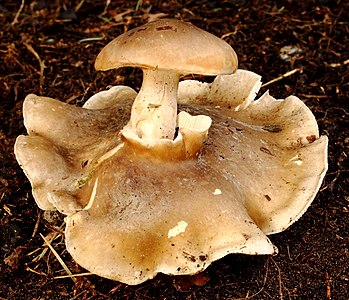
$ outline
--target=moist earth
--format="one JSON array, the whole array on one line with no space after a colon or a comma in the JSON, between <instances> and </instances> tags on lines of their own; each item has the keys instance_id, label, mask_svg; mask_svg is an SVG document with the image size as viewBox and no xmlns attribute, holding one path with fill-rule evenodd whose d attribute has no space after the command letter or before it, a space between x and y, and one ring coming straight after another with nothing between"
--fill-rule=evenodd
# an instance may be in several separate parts
<instances>
[{"instance_id":1,"label":"moist earth","mask_svg":"<svg viewBox=\"0 0 349 300\"><path fill-rule=\"evenodd\" d=\"M301 1L250 1L246 0L228 1L47 1L0 1L0 148L0 299L332 299L349 300L349 244L348 146L349 38L348 3L344 1L317 0ZM22 114L22 105L25 96L31 92L80 106L92 95L113 85L127 85L139 90L142 78L141 71L130 68L97 73L93 66L96 55L108 42L125 31L160 17L178 18L187 21L222 38L234 48L239 58L239 68L252 71L263 76L264 85L260 93L269 90L272 96L282 99L290 95L297 95L312 110L319 124L320 133L329 137L329 169L319 193L310 207L301 219L284 232L269 237L280 253L275 256L230 255L212 264L205 272L192 276L173 277L161 274L141 285L131 286L92 275L83 275L86 271L77 265L65 249L63 217L59 214L40 211L31 194L31 185L14 158L13 145L17 136L25 133ZM61 258L73 274L83 274L74 278L69 277L56 257ZM211 82L212 77L191 76L185 78ZM43 238L50 242L57 256L47 246Z\"/></svg>"}]
</instances>

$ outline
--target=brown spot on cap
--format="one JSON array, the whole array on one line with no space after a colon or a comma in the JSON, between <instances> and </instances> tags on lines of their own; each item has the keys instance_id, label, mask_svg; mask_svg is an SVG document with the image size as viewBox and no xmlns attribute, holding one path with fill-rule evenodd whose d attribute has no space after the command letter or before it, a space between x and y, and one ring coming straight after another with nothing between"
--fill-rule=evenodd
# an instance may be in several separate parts
<instances>
[{"instance_id":1,"label":"brown spot on cap","mask_svg":"<svg viewBox=\"0 0 349 300\"><path fill-rule=\"evenodd\" d=\"M263 196L269 201L271 201L272 200L270 196L266 194L266 195Z\"/></svg>"},{"instance_id":2,"label":"brown spot on cap","mask_svg":"<svg viewBox=\"0 0 349 300\"><path fill-rule=\"evenodd\" d=\"M270 150L264 147L260 147L260 151L261 151L269 155L274 156Z\"/></svg>"},{"instance_id":3,"label":"brown spot on cap","mask_svg":"<svg viewBox=\"0 0 349 300\"><path fill-rule=\"evenodd\" d=\"M309 135L311 136L307 136L306 138L309 143L313 143L316 139L316 136L314 135Z\"/></svg>"},{"instance_id":4,"label":"brown spot on cap","mask_svg":"<svg viewBox=\"0 0 349 300\"><path fill-rule=\"evenodd\" d=\"M168 26L157 27L156 30L160 31L165 30L171 30L177 32L177 28L175 28L171 26L168 25Z\"/></svg>"}]
</instances>

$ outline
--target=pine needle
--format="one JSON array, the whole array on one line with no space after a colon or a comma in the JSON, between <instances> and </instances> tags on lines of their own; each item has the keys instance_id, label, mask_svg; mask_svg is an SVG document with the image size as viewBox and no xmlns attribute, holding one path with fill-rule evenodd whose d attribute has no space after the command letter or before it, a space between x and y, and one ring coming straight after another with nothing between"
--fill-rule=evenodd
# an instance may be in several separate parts
<instances>
[{"instance_id":1,"label":"pine needle","mask_svg":"<svg viewBox=\"0 0 349 300\"><path fill-rule=\"evenodd\" d=\"M88 276L93 275L95 274L88 272L84 272L86 273L82 273L69 275L57 276L53 278L55 279L59 279L70 278L75 277Z\"/></svg>"},{"instance_id":2,"label":"pine needle","mask_svg":"<svg viewBox=\"0 0 349 300\"><path fill-rule=\"evenodd\" d=\"M73 274L72 273L62 259L53 247L41 233L40 234L41 238L43 239L46 244L50 249L63 268L70 276L70 277L74 283L77 281Z\"/></svg>"}]
</instances>

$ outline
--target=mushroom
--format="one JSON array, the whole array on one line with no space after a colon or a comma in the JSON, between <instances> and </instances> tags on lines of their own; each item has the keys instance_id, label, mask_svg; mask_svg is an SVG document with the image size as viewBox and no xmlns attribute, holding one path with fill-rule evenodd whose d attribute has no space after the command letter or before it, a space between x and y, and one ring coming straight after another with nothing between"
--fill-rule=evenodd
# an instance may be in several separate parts
<instances>
[{"instance_id":1,"label":"mushroom","mask_svg":"<svg viewBox=\"0 0 349 300\"><path fill-rule=\"evenodd\" d=\"M255 101L256 95L261 85L260 76L249 71L235 70L237 61L234 52L227 44L190 24L175 20L163 19L134 29L112 41L97 58L96 67L102 69L129 65L141 67L144 71L144 82L139 93L123 85L95 94L80 108L49 98L32 95L26 97L23 108L24 122L29 135L17 137L14 154L31 182L34 197L40 208L48 210L57 209L66 215L66 245L69 252L80 265L98 275L130 284L139 284L153 277L160 272L174 275L195 274L205 269L214 261L230 253L259 254L274 254L277 250L266 235L283 231L301 216L315 197L327 168L327 136L320 137L315 118L302 101L293 96L280 100L274 99L267 93ZM189 80L178 83L179 73L219 74L212 84ZM180 112L177 117L177 94Z\"/></svg>"}]
</instances>

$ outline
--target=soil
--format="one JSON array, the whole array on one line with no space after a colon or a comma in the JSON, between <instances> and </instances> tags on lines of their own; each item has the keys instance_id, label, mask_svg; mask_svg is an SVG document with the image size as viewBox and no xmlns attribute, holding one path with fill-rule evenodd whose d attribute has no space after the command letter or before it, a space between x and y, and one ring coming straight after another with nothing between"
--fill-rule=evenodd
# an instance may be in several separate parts
<instances>
[{"instance_id":1,"label":"soil","mask_svg":"<svg viewBox=\"0 0 349 300\"><path fill-rule=\"evenodd\" d=\"M0 129L0 299L332 299L349 300L349 236L348 153L349 37L348 2L339 0L277 1L240 0L232 1L82 1L0 1L0 86L1 90ZM48 96L76 105L82 105L87 98L111 85L125 84L137 89L141 82L141 71L128 68L104 72L95 72L93 65L96 55L106 43L127 30L151 20L164 16L178 18L190 22L220 37L232 45L238 54L240 68L250 70L262 75L264 83L279 78L262 88L262 92L268 90L276 99L296 95L310 107L318 121L320 133L329 137L329 169L319 193L310 207L301 219L284 232L269 237L280 250L277 256L256 256L230 255L214 263L204 272L195 276L173 277L161 274L141 285L131 286L92 275L79 276L75 279L56 277L67 275L53 253L45 244L42 237L54 238L51 244L59 256L73 273L84 273L65 250L63 217L57 213L47 214L39 210L31 194L31 186L16 161L13 152L13 145L17 136L25 133L22 114L22 104L25 96L30 93Z\"/></svg>"}]
</instances>

